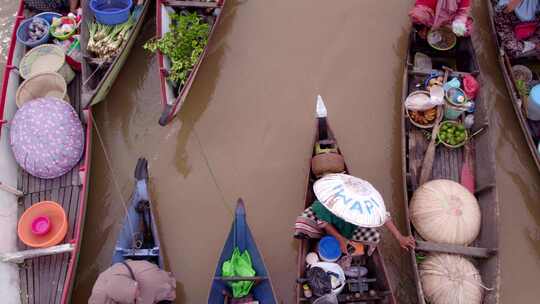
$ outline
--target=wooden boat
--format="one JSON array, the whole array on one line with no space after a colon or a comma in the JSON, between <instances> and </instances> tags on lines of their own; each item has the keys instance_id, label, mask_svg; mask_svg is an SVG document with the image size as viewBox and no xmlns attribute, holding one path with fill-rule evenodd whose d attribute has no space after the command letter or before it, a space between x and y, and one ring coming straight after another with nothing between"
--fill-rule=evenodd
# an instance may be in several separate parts
<instances>
[{"instance_id":1,"label":"wooden boat","mask_svg":"<svg viewBox=\"0 0 540 304\"><path fill-rule=\"evenodd\" d=\"M383 256L377 247L370 256L366 255L354 258L353 265L361 265L368 268L367 281L370 290L375 292L368 295L368 292L356 292L351 290L353 280L347 279L346 286L338 296L338 303L357 303L393 304L397 303L390 286L385 266ZM342 155L335 137L327 121L326 109L322 99L319 95L317 103L317 124L315 138L312 153L313 157L318 149L331 149ZM306 264L306 255L310 252L316 252L318 240L314 239L303 239L299 241L297 271L297 278L301 279L305 278ZM313 189L313 185L316 180L310 166L310 170L307 179L307 185L304 208L305 209L311 206L316 198ZM296 303L311 303L310 300L304 297L303 289L301 283L297 282L296 295L297 293ZM346 167L346 174L350 173Z\"/></svg>"},{"instance_id":2,"label":"wooden boat","mask_svg":"<svg viewBox=\"0 0 540 304\"><path fill-rule=\"evenodd\" d=\"M499 1L487 0L487 5L492 33L497 46L498 59L510 98L513 107L533 158L538 170L540 170L540 150L538 149L540 132L540 121L534 121L527 119L525 105L527 101L527 97L520 94L516 86L516 81L512 72L512 67L516 65L523 65L529 68L533 73L534 82L540 80L540 70L538 69L540 62L536 54L531 54L518 58L511 58L505 51L499 36L497 27L494 21L495 13L494 8Z\"/></svg>"},{"instance_id":3,"label":"wooden boat","mask_svg":"<svg viewBox=\"0 0 540 304\"><path fill-rule=\"evenodd\" d=\"M73 285L76 271L82 237L87 198L91 155L92 124L93 120L91 108L84 109L81 103L81 92L82 76L78 73L68 87L68 93L71 103L81 119L85 134L86 145L84 154L78 165L63 176L53 179L42 179L31 176L17 165L13 157L8 138L9 131L8 124L13 117L17 108L15 102L16 90L22 81L17 70L20 60L28 50L25 46L17 41L15 34L22 20L30 16L31 12L24 9L24 2L20 1L11 38L7 61L3 76L0 104L1 117L0 153L0 181L4 186L0 192L0 198L4 204L8 204L17 208L4 219L8 223L2 230L2 238L0 242L2 250L0 258L2 267L1 278L10 280L0 286L0 295L8 302L39 303L68 303ZM43 200L57 201L65 210L69 225L66 237L60 245L42 249L30 249L17 239L16 224L19 216L32 205Z\"/></svg>"},{"instance_id":4,"label":"wooden boat","mask_svg":"<svg viewBox=\"0 0 540 304\"><path fill-rule=\"evenodd\" d=\"M155 264L163 269L164 263L157 227L152 209L152 204L149 196L148 187L148 167L146 159L140 158L137 163L134 175L136 181L127 214L124 220L124 223L118 235L112 261L112 264L124 262L126 259L137 260L146 260Z\"/></svg>"},{"instance_id":5,"label":"wooden boat","mask_svg":"<svg viewBox=\"0 0 540 304\"><path fill-rule=\"evenodd\" d=\"M137 37L142 28L145 18L150 6L151 0L133 0L134 6L132 15L135 20L135 24L131 30L129 37L122 45L117 56L110 63L101 65L93 62L90 55L86 49L89 36L89 23L95 20L92 12L89 7L90 0L81 0L83 11L83 21L81 24L81 49L83 53L82 68L82 77L83 81L82 94L82 103L84 108L98 103L104 100L116 79L129 55Z\"/></svg>"},{"instance_id":6,"label":"wooden boat","mask_svg":"<svg viewBox=\"0 0 540 304\"><path fill-rule=\"evenodd\" d=\"M164 126L169 123L172 119L179 111L185 101L199 69L208 51L208 46L222 15L226 0L214 0L210 1L194 0L190 1L168 0L157 0L156 10L156 22L157 38L163 37L169 30L171 21L170 14L176 12L192 12L196 11L199 15L205 16L207 21L211 27L208 39L208 43L204 49L197 62L191 71L184 85L179 85L168 80L167 78L171 65L170 60L158 51L157 56L159 71L161 94L161 101L163 108L159 121L160 125Z\"/></svg>"},{"instance_id":7,"label":"wooden boat","mask_svg":"<svg viewBox=\"0 0 540 304\"><path fill-rule=\"evenodd\" d=\"M247 281L254 281L255 283L250 292L255 300L259 301L260 304L275 304L277 303L270 278L268 277L268 273L262 257L257 247L246 220L246 211L242 199L239 199L235 211L235 218L226 241L216 268L215 274L212 282L208 300L208 304L229 303L237 303L232 300L232 296L230 291L229 282ZM256 277L225 277L221 276L223 263L231 258L235 246L239 248L242 253L246 249L250 254L253 267L256 272Z\"/></svg>"},{"instance_id":8,"label":"wooden boat","mask_svg":"<svg viewBox=\"0 0 540 304\"><path fill-rule=\"evenodd\" d=\"M469 247L436 243L424 241L415 230L411 223L407 221L408 233L416 238L417 245L416 250L411 251L410 257L413 267L419 304L426 303L419 278L417 257L432 253L444 253L459 254L471 259L480 272L484 286L493 289L486 292L483 300L484 304L499 303L499 286L500 282L498 248L498 217L499 213L496 189L494 152L490 138L488 105L481 88L476 100L475 122L472 128L472 133L483 129L484 131L473 137L464 147L451 149L439 144L436 148L430 179L447 179L463 183L461 178L463 165L468 163L475 181L475 189L474 194L480 205L482 220L480 235ZM406 115L404 101L411 92L421 90L425 79L432 71L414 67L414 57L418 52L431 56L434 70L442 70L444 66L452 68L456 72L452 72L450 77L471 73L482 85L482 80L471 38L459 38L456 47L452 50L444 52L435 51L413 31L409 38L409 47L406 59L406 66L403 77L402 106L402 163L406 218L409 218L409 203L413 193L418 188L422 164L429 142L425 136L425 131L413 126Z\"/></svg>"}]
</instances>

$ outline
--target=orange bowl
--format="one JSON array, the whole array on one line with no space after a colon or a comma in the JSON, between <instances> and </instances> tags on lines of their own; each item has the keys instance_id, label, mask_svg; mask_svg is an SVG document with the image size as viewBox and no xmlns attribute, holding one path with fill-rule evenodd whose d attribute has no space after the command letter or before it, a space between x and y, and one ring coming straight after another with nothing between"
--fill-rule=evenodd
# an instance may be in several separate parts
<instances>
[{"instance_id":1,"label":"orange bowl","mask_svg":"<svg viewBox=\"0 0 540 304\"><path fill-rule=\"evenodd\" d=\"M38 248L43 248L53 246L58 244L65 238L68 227L67 216L62 206L56 202L48 201L43 201L33 205L24 212L18 222L18 235L22 242L28 246ZM32 231L32 224L35 219L40 217L46 217L49 219L51 227L47 233L42 235L37 234Z\"/></svg>"}]
</instances>

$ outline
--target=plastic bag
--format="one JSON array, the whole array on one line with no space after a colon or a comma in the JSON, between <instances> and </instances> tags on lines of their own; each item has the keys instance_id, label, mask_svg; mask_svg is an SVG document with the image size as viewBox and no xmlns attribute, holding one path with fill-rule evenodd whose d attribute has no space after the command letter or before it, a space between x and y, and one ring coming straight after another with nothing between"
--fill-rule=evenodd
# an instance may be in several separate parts
<instances>
[{"instance_id":1,"label":"plastic bag","mask_svg":"<svg viewBox=\"0 0 540 304\"><path fill-rule=\"evenodd\" d=\"M447 82L443 85L443 89L446 91L447 91L451 88L459 88L461 87L461 83L457 77L454 77L453 79Z\"/></svg>"},{"instance_id":2,"label":"plastic bag","mask_svg":"<svg viewBox=\"0 0 540 304\"><path fill-rule=\"evenodd\" d=\"M312 267L306 271L306 275L309 287L310 287L313 293L316 297L320 297L326 294L330 294L332 290L332 285L330 276L325 270L320 267Z\"/></svg>"},{"instance_id":3,"label":"plastic bag","mask_svg":"<svg viewBox=\"0 0 540 304\"><path fill-rule=\"evenodd\" d=\"M424 111L435 107L444 104L444 92L443 87L436 85L430 87L430 94L414 92L407 97L405 101L405 105L406 109L413 111Z\"/></svg>"},{"instance_id":4,"label":"plastic bag","mask_svg":"<svg viewBox=\"0 0 540 304\"><path fill-rule=\"evenodd\" d=\"M475 99L480 88L480 85L478 81L472 75L468 74L463 77L463 89L469 100L470 99Z\"/></svg>"},{"instance_id":5,"label":"plastic bag","mask_svg":"<svg viewBox=\"0 0 540 304\"><path fill-rule=\"evenodd\" d=\"M252 266L251 256L247 250L242 253L240 253L239 247L235 247L232 255L231 259L224 262L222 266L222 275L225 277L239 276L248 277L252 277L256 275L255 271ZM254 281L239 281L235 282L229 283L232 288L234 298L241 298L249 294L249 292L254 284Z\"/></svg>"},{"instance_id":6,"label":"plastic bag","mask_svg":"<svg viewBox=\"0 0 540 304\"><path fill-rule=\"evenodd\" d=\"M467 27L466 22L465 22L462 20L455 20L452 24L452 31L458 36L465 36L465 35L467 32Z\"/></svg>"}]
</instances>

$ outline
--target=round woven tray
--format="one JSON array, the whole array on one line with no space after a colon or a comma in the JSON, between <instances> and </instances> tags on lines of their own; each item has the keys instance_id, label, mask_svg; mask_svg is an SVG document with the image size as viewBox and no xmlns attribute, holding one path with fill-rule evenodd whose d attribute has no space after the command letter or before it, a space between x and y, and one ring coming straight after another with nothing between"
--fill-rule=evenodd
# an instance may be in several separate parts
<instances>
[{"instance_id":1,"label":"round woven tray","mask_svg":"<svg viewBox=\"0 0 540 304\"><path fill-rule=\"evenodd\" d=\"M64 78L59 74L55 72L46 72L32 75L21 84L17 90L16 95L16 103L19 108L26 102L42 97L55 97L69 102L69 98L67 94L67 85Z\"/></svg>"},{"instance_id":2,"label":"round woven tray","mask_svg":"<svg viewBox=\"0 0 540 304\"><path fill-rule=\"evenodd\" d=\"M423 125L415 121L410 117L409 112L411 110L405 109L405 111L406 115L411 123L415 126L422 129L428 129L432 128L435 124L435 120L434 119L433 123L427 125ZM411 96L419 94L425 94L429 96L430 95L428 91L420 90L418 91L416 91L409 94L408 97Z\"/></svg>"},{"instance_id":3,"label":"round woven tray","mask_svg":"<svg viewBox=\"0 0 540 304\"><path fill-rule=\"evenodd\" d=\"M44 44L30 50L22 59L19 66L19 71L22 78L26 79L35 74L46 72L56 72L63 76L67 84L71 82L75 76L75 74L66 61L65 54L62 48L53 44Z\"/></svg>"}]
</instances>

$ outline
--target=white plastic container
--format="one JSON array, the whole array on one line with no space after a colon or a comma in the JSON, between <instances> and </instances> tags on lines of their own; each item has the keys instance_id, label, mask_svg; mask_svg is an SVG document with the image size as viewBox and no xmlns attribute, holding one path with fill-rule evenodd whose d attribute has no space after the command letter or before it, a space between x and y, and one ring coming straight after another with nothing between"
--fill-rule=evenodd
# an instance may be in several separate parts
<instances>
[{"instance_id":1,"label":"white plastic container","mask_svg":"<svg viewBox=\"0 0 540 304\"><path fill-rule=\"evenodd\" d=\"M527 118L534 121L540 121L540 84L537 84L531 89L528 100L527 105Z\"/></svg>"}]
</instances>

